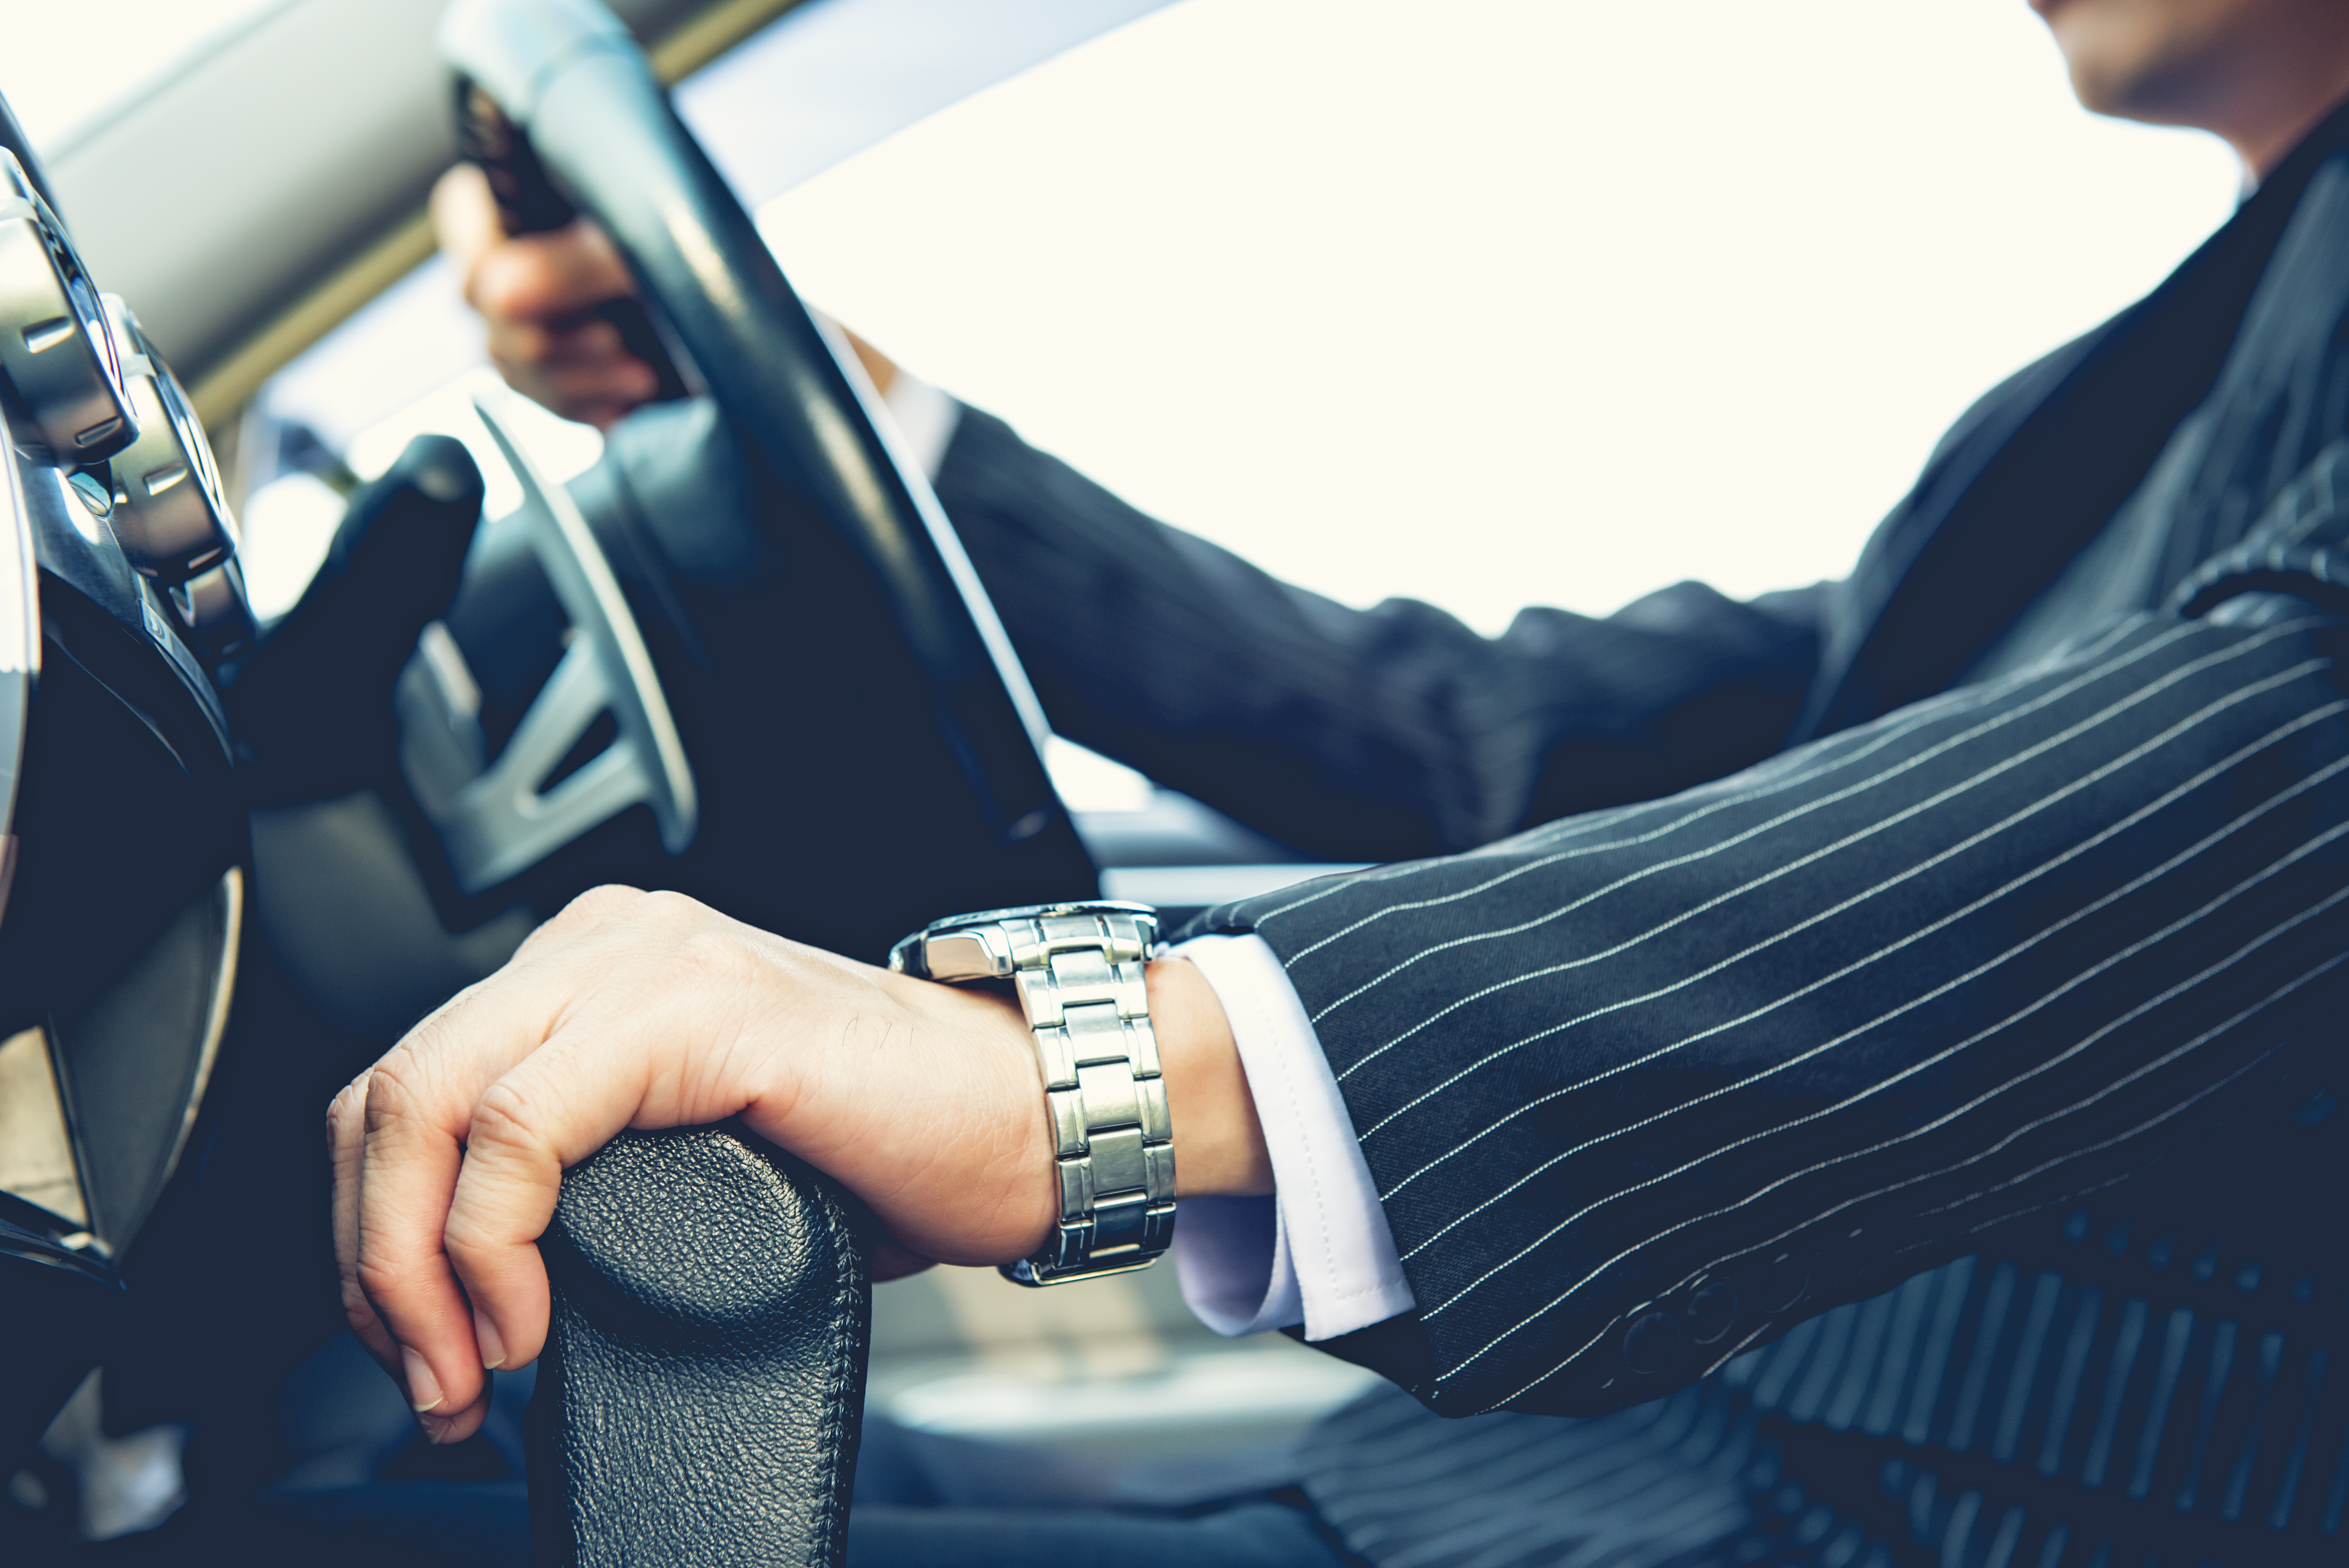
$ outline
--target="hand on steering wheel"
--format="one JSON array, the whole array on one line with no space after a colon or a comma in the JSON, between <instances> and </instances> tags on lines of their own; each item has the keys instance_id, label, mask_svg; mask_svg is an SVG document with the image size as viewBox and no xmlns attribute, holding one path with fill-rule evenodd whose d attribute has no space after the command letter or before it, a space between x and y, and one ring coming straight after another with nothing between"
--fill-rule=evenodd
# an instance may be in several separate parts
<instances>
[{"instance_id":1,"label":"hand on steering wheel","mask_svg":"<svg viewBox=\"0 0 2349 1568\"><path fill-rule=\"evenodd\" d=\"M587 314L596 305L634 293L626 264L601 229L584 217L547 232L510 236L504 232L486 179L478 167L462 163L450 170L434 187L430 210L441 248L460 272L465 299L487 322L489 356L509 385L558 414L605 429L655 396L658 377L651 366L626 351L614 325Z\"/></svg>"},{"instance_id":2,"label":"hand on steering wheel","mask_svg":"<svg viewBox=\"0 0 2349 1568\"><path fill-rule=\"evenodd\" d=\"M1032 1254L1058 1219L1052 1150L1032 1038L1010 998L908 978L770 935L679 895L605 887L584 895L532 936L504 970L447 1002L336 1098L329 1113L336 1241L346 1312L359 1338L404 1387L433 1441L469 1437L488 1409L488 1370L534 1360L547 1335L550 1287L534 1243L554 1215L562 1172L624 1130L709 1124L739 1116L755 1131L839 1181L866 1204L888 1233L874 1247L874 1277L893 1277L940 1262L987 1265ZM1269 1165L1245 1077L1219 1004L1188 963L1153 963L1147 975L1173 1119L1184 1130L1179 1190L1184 1195L1269 1191Z\"/></svg>"},{"instance_id":3,"label":"hand on steering wheel","mask_svg":"<svg viewBox=\"0 0 2349 1568\"><path fill-rule=\"evenodd\" d=\"M429 206L441 250L460 273L464 298L485 321L489 356L508 385L557 414L605 430L655 396L659 377L653 366L629 351L613 324L591 314L596 306L636 294L626 264L602 229L585 215L545 232L511 235L504 231L487 178L470 162L450 169L434 187ZM844 326L843 331L877 391L886 396L898 372L895 364Z\"/></svg>"}]
</instances>

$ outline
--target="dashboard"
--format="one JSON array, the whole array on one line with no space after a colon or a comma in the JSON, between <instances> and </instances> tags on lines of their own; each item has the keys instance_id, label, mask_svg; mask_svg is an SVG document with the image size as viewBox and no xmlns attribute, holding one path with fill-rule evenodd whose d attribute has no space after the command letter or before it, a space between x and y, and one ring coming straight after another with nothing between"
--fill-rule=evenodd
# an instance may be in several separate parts
<instances>
[{"instance_id":1,"label":"dashboard","mask_svg":"<svg viewBox=\"0 0 2349 1568\"><path fill-rule=\"evenodd\" d=\"M48 201L29 148L1 119L0 215L0 1344L48 1346L34 1376L12 1379L0 1396L0 1446L19 1452L94 1361L123 1301L118 1262L137 1238L194 1134L233 997L248 874L244 818L215 667L247 648L255 632L235 562L235 531L209 447L179 385L124 301L99 290Z\"/></svg>"}]
</instances>

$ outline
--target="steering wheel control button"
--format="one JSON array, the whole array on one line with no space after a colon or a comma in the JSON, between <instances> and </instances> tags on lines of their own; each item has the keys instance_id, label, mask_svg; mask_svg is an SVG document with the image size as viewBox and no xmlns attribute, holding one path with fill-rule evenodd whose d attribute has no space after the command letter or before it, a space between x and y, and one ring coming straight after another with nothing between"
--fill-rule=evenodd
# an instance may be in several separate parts
<instances>
[{"instance_id":1,"label":"steering wheel control button","mask_svg":"<svg viewBox=\"0 0 2349 1568\"><path fill-rule=\"evenodd\" d=\"M138 428L137 439L112 460L120 500L114 521L114 531L126 554L141 573L166 585L187 581L221 565L237 548L235 530L209 442L177 379L145 336L134 314L119 295L102 295L128 399Z\"/></svg>"},{"instance_id":2,"label":"steering wheel control button","mask_svg":"<svg viewBox=\"0 0 2349 1568\"><path fill-rule=\"evenodd\" d=\"M1651 1310L1634 1320L1624 1335L1623 1350L1625 1365L1633 1372L1646 1377L1664 1371L1673 1361L1679 1347L1679 1323L1671 1314Z\"/></svg>"},{"instance_id":3,"label":"steering wheel control button","mask_svg":"<svg viewBox=\"0 0 2349 1568\"><path fill-rule=\"evenodd\" d=\"M104 470L78 469L67 475L67 487L90 514L102 521L111 517L116 502L115 492Z\"/></svg>"},{"instance_id":4,"label":"steering wheel control button","mask_svg":"<svg viewBox=\"0 0 2349 1568\"><path fill-rule=\"evenodd\" d=\"M1735 1324L1737 1306L1736 1292L1727 1282L1714 1281L1702 1285L1692 1294L1686 1310L1687 1323L1692 1341L1700 1346L1711 1346L1727 1336Z\"/></svg>"},{"instance_id":5,"label":"steering wheel control button","mask_svg":"<svg viewBox=\"0 0 2349 1568\"><path fill-rule=\"evenodd\" d=\"M1147 1267L1171 1243L1175 1206L1171 1119L1147 1003L1143 967L1157 933L1157 913L1144 904L1084 902L997 910L941 920L896 944L889 957L892 971L945 983L1010 981L1034 1037L1041 1063L1060 1189L1061 1223L1040 1253L1001 1270L1019 1284L1045 1285Z\"/></svg>"},{"instance_id":6,"label":"steering wheel control button","mask_svg":"<svg viewBox=\"0 0 2349 1568\"><path fill-rule=\"evenodd\" d=\"M44 450L31 455L67 466L99 463L131 445L140 431L124 388L115 342L98 294L55 215L37 194L14 154L0 148L0 366L28 412Z\"/></svg>"}]
</instances>

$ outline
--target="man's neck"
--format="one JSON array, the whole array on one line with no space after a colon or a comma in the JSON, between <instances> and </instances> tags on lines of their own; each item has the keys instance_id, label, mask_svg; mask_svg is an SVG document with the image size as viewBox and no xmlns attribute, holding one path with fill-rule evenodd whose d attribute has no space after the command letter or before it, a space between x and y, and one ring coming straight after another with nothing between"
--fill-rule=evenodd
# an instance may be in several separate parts
<instances>
[{"instance_id":1,"label":"man's neck","mask_svg":"<svg viewBox=\"0 0 2349 1568\"><path fill-rule=\"evenodd\" d=\"M2257 89L2230 93L2225 114L2214 114L2207 126L2229 142L2243 163L2246 188L2258 186L2312 130L2349 98L2349 16L2344 18L2335 47L2310 47L2294 57L2264 62Z\"/></svg>"},{"instance_id":2,"label":"man's neck","mask_svg":"<svg viewBox=\"0 0 2349 1568\"><path fill-rule=\"evenodd\" d=\"M2292 150L2333 112L2349 99L2349 89L2320 103L2313 110L2253 138L2226 137L2242 162L2246 194L2259 187Z\"/></svg>"}]
</instances>

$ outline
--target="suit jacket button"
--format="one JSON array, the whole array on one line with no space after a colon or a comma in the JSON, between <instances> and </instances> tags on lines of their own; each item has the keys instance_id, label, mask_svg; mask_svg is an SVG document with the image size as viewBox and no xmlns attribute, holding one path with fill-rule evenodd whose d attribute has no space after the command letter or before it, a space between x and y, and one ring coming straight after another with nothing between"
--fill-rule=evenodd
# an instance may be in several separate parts
<instances>
[{"instance_id":1,"label":"suit jacket button","mask_svg":"<svg viewBox=\"0 0 2349 1568\"><path fill-rule=\"evenodd\" d=\"M1679 1333L1677 1320L1664 1312L1651 1312L1635 1320L1625 1334L1624 1356L1627 1366L1635 1373L1651 1375L1664 1369L1677 1350Z\"/></svg>"},{"instance_id":2,"label":"suit jacket button","mask_svg":"<svg viewBox=\"0 0 2349 1568\"><path fill-rule=\"evenodd\" d=\"M1692 1339L1698 1345L1712 1345L1726 1336L1734 1325L1738 1303L1734 1288L1725 1282L1716 1281L1700 1287L1692 1296L1686 1313Z\"/></svg>"}]
</instances>

